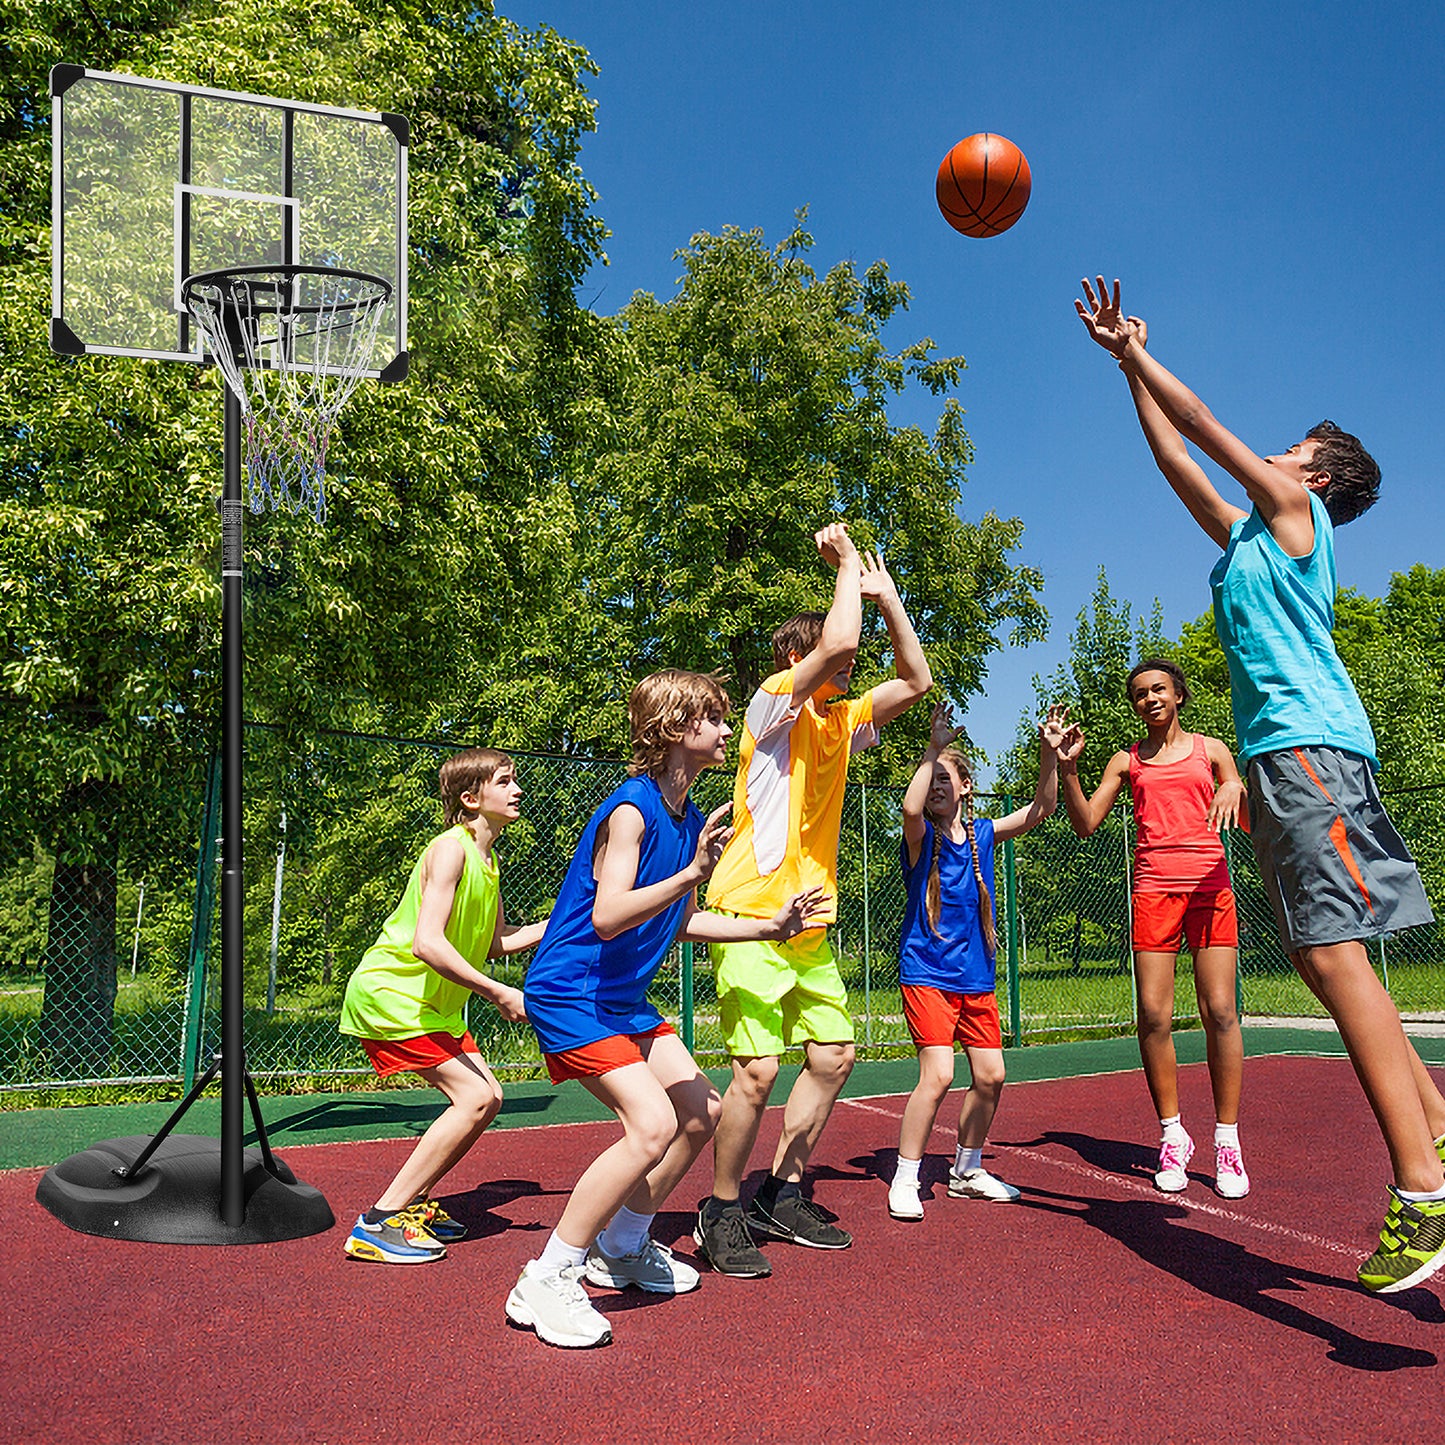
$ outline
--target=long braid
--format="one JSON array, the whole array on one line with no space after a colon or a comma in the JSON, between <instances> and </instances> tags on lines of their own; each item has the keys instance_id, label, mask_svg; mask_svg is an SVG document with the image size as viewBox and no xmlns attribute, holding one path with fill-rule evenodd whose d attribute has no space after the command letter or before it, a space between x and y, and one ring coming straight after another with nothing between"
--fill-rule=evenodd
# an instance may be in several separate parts
<instances>
[{"instance_id":1,"label":"long braid","mask_svg":"<svg viewBox=\"0 0 1445 1445\"><path fill-rule=\"evenodd\" d=\"M938 820L932 822L932 844L931 857L925 897L925 909L930 930L935 937L940 937L938 923L941 907L941 888L939 862L941 848L942 830Z\"/></svg>"},{"instance_id":2,"label":"long braid","mask_svg":"<svg viewBox=\"0 0 1445 1445\"><path fill-rule=\"evenodd\" d=\"M993 900L981 869L976 839L973 808L973 793L971 788L967 796L965 814L965 829L969 844L971 860L979 896L979 912L984 942L990 959L996 956L997 940Z\"/></svg>"}]
</instances>

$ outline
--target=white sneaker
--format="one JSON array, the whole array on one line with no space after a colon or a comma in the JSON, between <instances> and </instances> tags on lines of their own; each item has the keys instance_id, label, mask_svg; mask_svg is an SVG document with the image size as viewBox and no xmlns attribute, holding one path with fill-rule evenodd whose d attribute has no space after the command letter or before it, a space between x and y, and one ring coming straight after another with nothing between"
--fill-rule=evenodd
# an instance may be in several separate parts
<instances>
[{"instance_id":1,"label":"white sneaker","mask_svg":"<svg viewBox=\"0 0 1445 1445\"><path fill-rule=\"evenodd\" d=\"M580 1283L586 1266L570 1264L557 1273L542 1273L536 1259L525 1265L505 1303L506 1317L516 1325L532 1329L546 1343L565 1348L588 1348L611 1343L612 1333L608 1320L594 1309Z\"/></svg>"},{"instance_id":2,"label":"white sneaker","mask_svg":"<svg viewBox=\"0 0 1445 1445\"><path fill-rule=\"evenodd\" d=\"M982 1200L990 1202L1014 1202L1020 1198L1020 1190L990 1174L986 1169L980 1167L960 1175L950 1171L948 1190L950 1197Z\"/></svg>"},{"instance_id":3,"label":"white sneaker","mask_svg":"<svg viewBox=\"0 0 1445 1445\"><path fill-rule=\"evenodd\" d=\"M1189 1184L1186 1167L1194 1152L1194 1143L1186 1133L1182 1143L1166 1141L1161 1144L1159 1169L1154 1176L1154 1184L1159 1191L1167 1193L1182 1192Z\"/></svg>"},{"instance_id":4,"label":"white sneaker","mask_svg":"<svg viewBox=\"0 0 1445 1445\"><path fill-rule=\"evenodd\" d=\"M1244 1167L1239 1149L1236 1145L1217 1143L1215 1147L1216 1163L1215 1191L1222 1197L1229 1199L1244 1198L1250 1191L1250 1181Z\"/></svg>"},{"instance_id":5,"label":"white sneaker","mask_svg":"<svg viewBox=\"0 0 1445 1445\"><path fill-rule=\"evenodd\" d=\"M640 1250L635 1253L615 1256L608 1254L597 1242L590 1248L585 1267L587 1280L598 1287L620 1289L635 1286L647 1292L672 1295L688 1292L698 1287L700 1280L699 1272L684 1261L677 1259L669 1248L658 1243L649 1235L644 1237Z\"/></svg>"},{"instance_id":6,"label":"white sneaker","mask_svg":"<svg viewBox=\"0 0 1445 1445\"><path fill-rule=\"evenodd\" d=\"M918 1184L914 1183L894 1181L890 1187L888 1197L888 1211L893 1218L904 1221L920 1221L924 1216Z\"/></svg>"}]
</instances>

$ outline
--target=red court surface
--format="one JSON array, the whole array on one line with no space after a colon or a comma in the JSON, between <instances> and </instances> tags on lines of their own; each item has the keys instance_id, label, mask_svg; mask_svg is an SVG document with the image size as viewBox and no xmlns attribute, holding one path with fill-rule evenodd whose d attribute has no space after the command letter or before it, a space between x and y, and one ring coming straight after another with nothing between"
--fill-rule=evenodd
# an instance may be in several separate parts
<instances>
[{"instance_id":1,"label":"red court surface","mask_svg":"<svg viewBox=\"0 0 1445 1445\"><path fill-rule=\"evenodd\" d=\"M1212 1194L1208 1081L1202 1065L1181 1070L1184 1113L1200 1145L1187 1194L1166 1199L1151 1187L1153 1119L1139 1073L1009 1086L987 1162L1025 1192L1018 1206L952 1201L942 1187L958 1100L951 1095L923 1173L933 1192L920 1225L891 1221L879 1172L892 1169L902 1097L840 1102L817 1156L814 1196L856 1234L851 1251L828 1254L772 1243L770 1281L704 1278L699 1291L676 1299L593 1291L614 1326L614 1344L594 1351L558 1351L505 1324L501 1305L520 1265L540 1248L578 1171L616 1130L600 1123L501 1131L483 1139L444 1198L474 1233L439 1264L401 1268L345 1261L345 1229L398 1164L410 1140L283 1149L296 1175L326 1192L339 1223L324 1235L277 1245L167 1248L73 1234L33 1202L39 1170L0 1174L5 1236L0 1286L10 1345L0 1385L0 1438L117 1445L250 1439L313 1445L365 1442L757 1442L807 1440L1096 1441L1412 1441L1437 1435L1445 1313L1434 1287L1371 1298L1353 1280L1384 1214L1385 1153L1346 1061L1270 1057L1248 1061L1242 1136L1254 1191L1235 1203ZM658 1221L657 1236L691 1258L691 1211L707 1184L699 1167ZM777 1136L777 1110L770 1111L758 1158Z\"/></svg>"}]
</instances>

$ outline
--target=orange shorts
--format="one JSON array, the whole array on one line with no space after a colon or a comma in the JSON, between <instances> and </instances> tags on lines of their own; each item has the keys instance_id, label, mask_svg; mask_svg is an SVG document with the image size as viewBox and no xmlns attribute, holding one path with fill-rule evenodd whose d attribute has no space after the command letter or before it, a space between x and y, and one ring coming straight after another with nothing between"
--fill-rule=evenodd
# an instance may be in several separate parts
<instances>
[{"instance_id":1,"label":"orange shorts","mask_svg":"<svg viewBox=\"0 0 1445 1445\"><path fill-rule=\"evenodd\" d=\"M951 1047L956 1042L966 1047L1001 1049L1003 1045L999 1009L995 993L968 995L946 991L930 986L903 984L902 991L905 1019L916 1047L938 1046Z\"/></svg>"},{"instance_id":2,"label":"orange shorts","mask_svg":"<svg viewBox=\"0 0 1445 1445\"><path fill-rule=\"evenodd\" d=\"M1193 952L1203 948L1233 948L1238 946L1238 929L1234 895L1230 889L1204 893L1144 893L1133 896L1133 950L1140 952L1178 952L1184 944Z\"/></svg>"},{"instance_id":3,"label":"orange shorts","mask_svg":"<svg viewBox=\"0 0 1445 1445\"><path fill-rule=\"evenodd\" d=\"M383 1077L406 1071L420 1072L465 1054L480 1055L480 1051L469 1031L459 1038L440 1031L405 1040L360 1040L378 1076Z\"/></svg>"},{"instance_id":4,"label":"orange shorts","mask_svg":"<svg viewBox=\"0 0 1445 1445\"><path fill-rule=\"evenodd\" d=\"M641 1042L668 1035L676 1035L676 1028L664 1021L652 1030L632 1035L613 1035L584 1046L554 1054L543 1054L552 1083L559 1084L567 1080L597 1077L629 1064L646 1061L640 1047Z\"/></svg>"}]
</instances>

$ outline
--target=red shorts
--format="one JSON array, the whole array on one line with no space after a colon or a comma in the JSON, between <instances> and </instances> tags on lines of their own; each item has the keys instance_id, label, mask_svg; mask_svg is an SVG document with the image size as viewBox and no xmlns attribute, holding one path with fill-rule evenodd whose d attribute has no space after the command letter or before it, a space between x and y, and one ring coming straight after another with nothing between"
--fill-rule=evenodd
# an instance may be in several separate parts
<instances>
[{"instance_id":1,"label":"red shorts","mask_svg":"<svg viewBox=\"0 0 1445 1445\"><path fill-rule=\"evenodd\" d=\"M1235 948L1238 944L1238 929L1234 895L1230 889L1214 892L1143 893L1133 896L1133 950L1140 952L1178 952L1184 943L1192 952L1204 948Z\"/></svg>"},{"instance_id":2,"label":"red shorts","mask_svg":"<svg viewBox=\"0 0 1445 1445\"><path fill-rule=\"evenodd\" d=\"M480 1051L469 1031L459 1038L440 1031L405 1040L360 1040L378 1076L383 1077L406 1071L420 1072L465 1054L480 1055Z\"/></svg>"},{"instance_id":3,"label":"red shorts","mask_svg":"<svg viewBox=\"0 0 1445 1445\"><path fill-rule=\"evenodd\" d=\"M956 1042L966 1047L1001 1049L1003 1045L999 1009L995 993L968 995L946 991L930 986L903 984L902 991L905 1019L916 1047L938 1046L951 1047Z\"/></svg>"},{"instance_id":4,"label":"red shorts","mask_svg":"<svg viewBox=\"0 0 1445 1445\"><path fill-rule=\"evenodd\" d=\"M639 1044L658 1037L677 1034L676 1028L665 1020L652 1030L630 1035L613 1035L584 1046L554 1054L543 1054L552 1083L559 1084L567 1080L597 1077L629 1064L646 1061Z\"/></svg>"}]
</instances>

